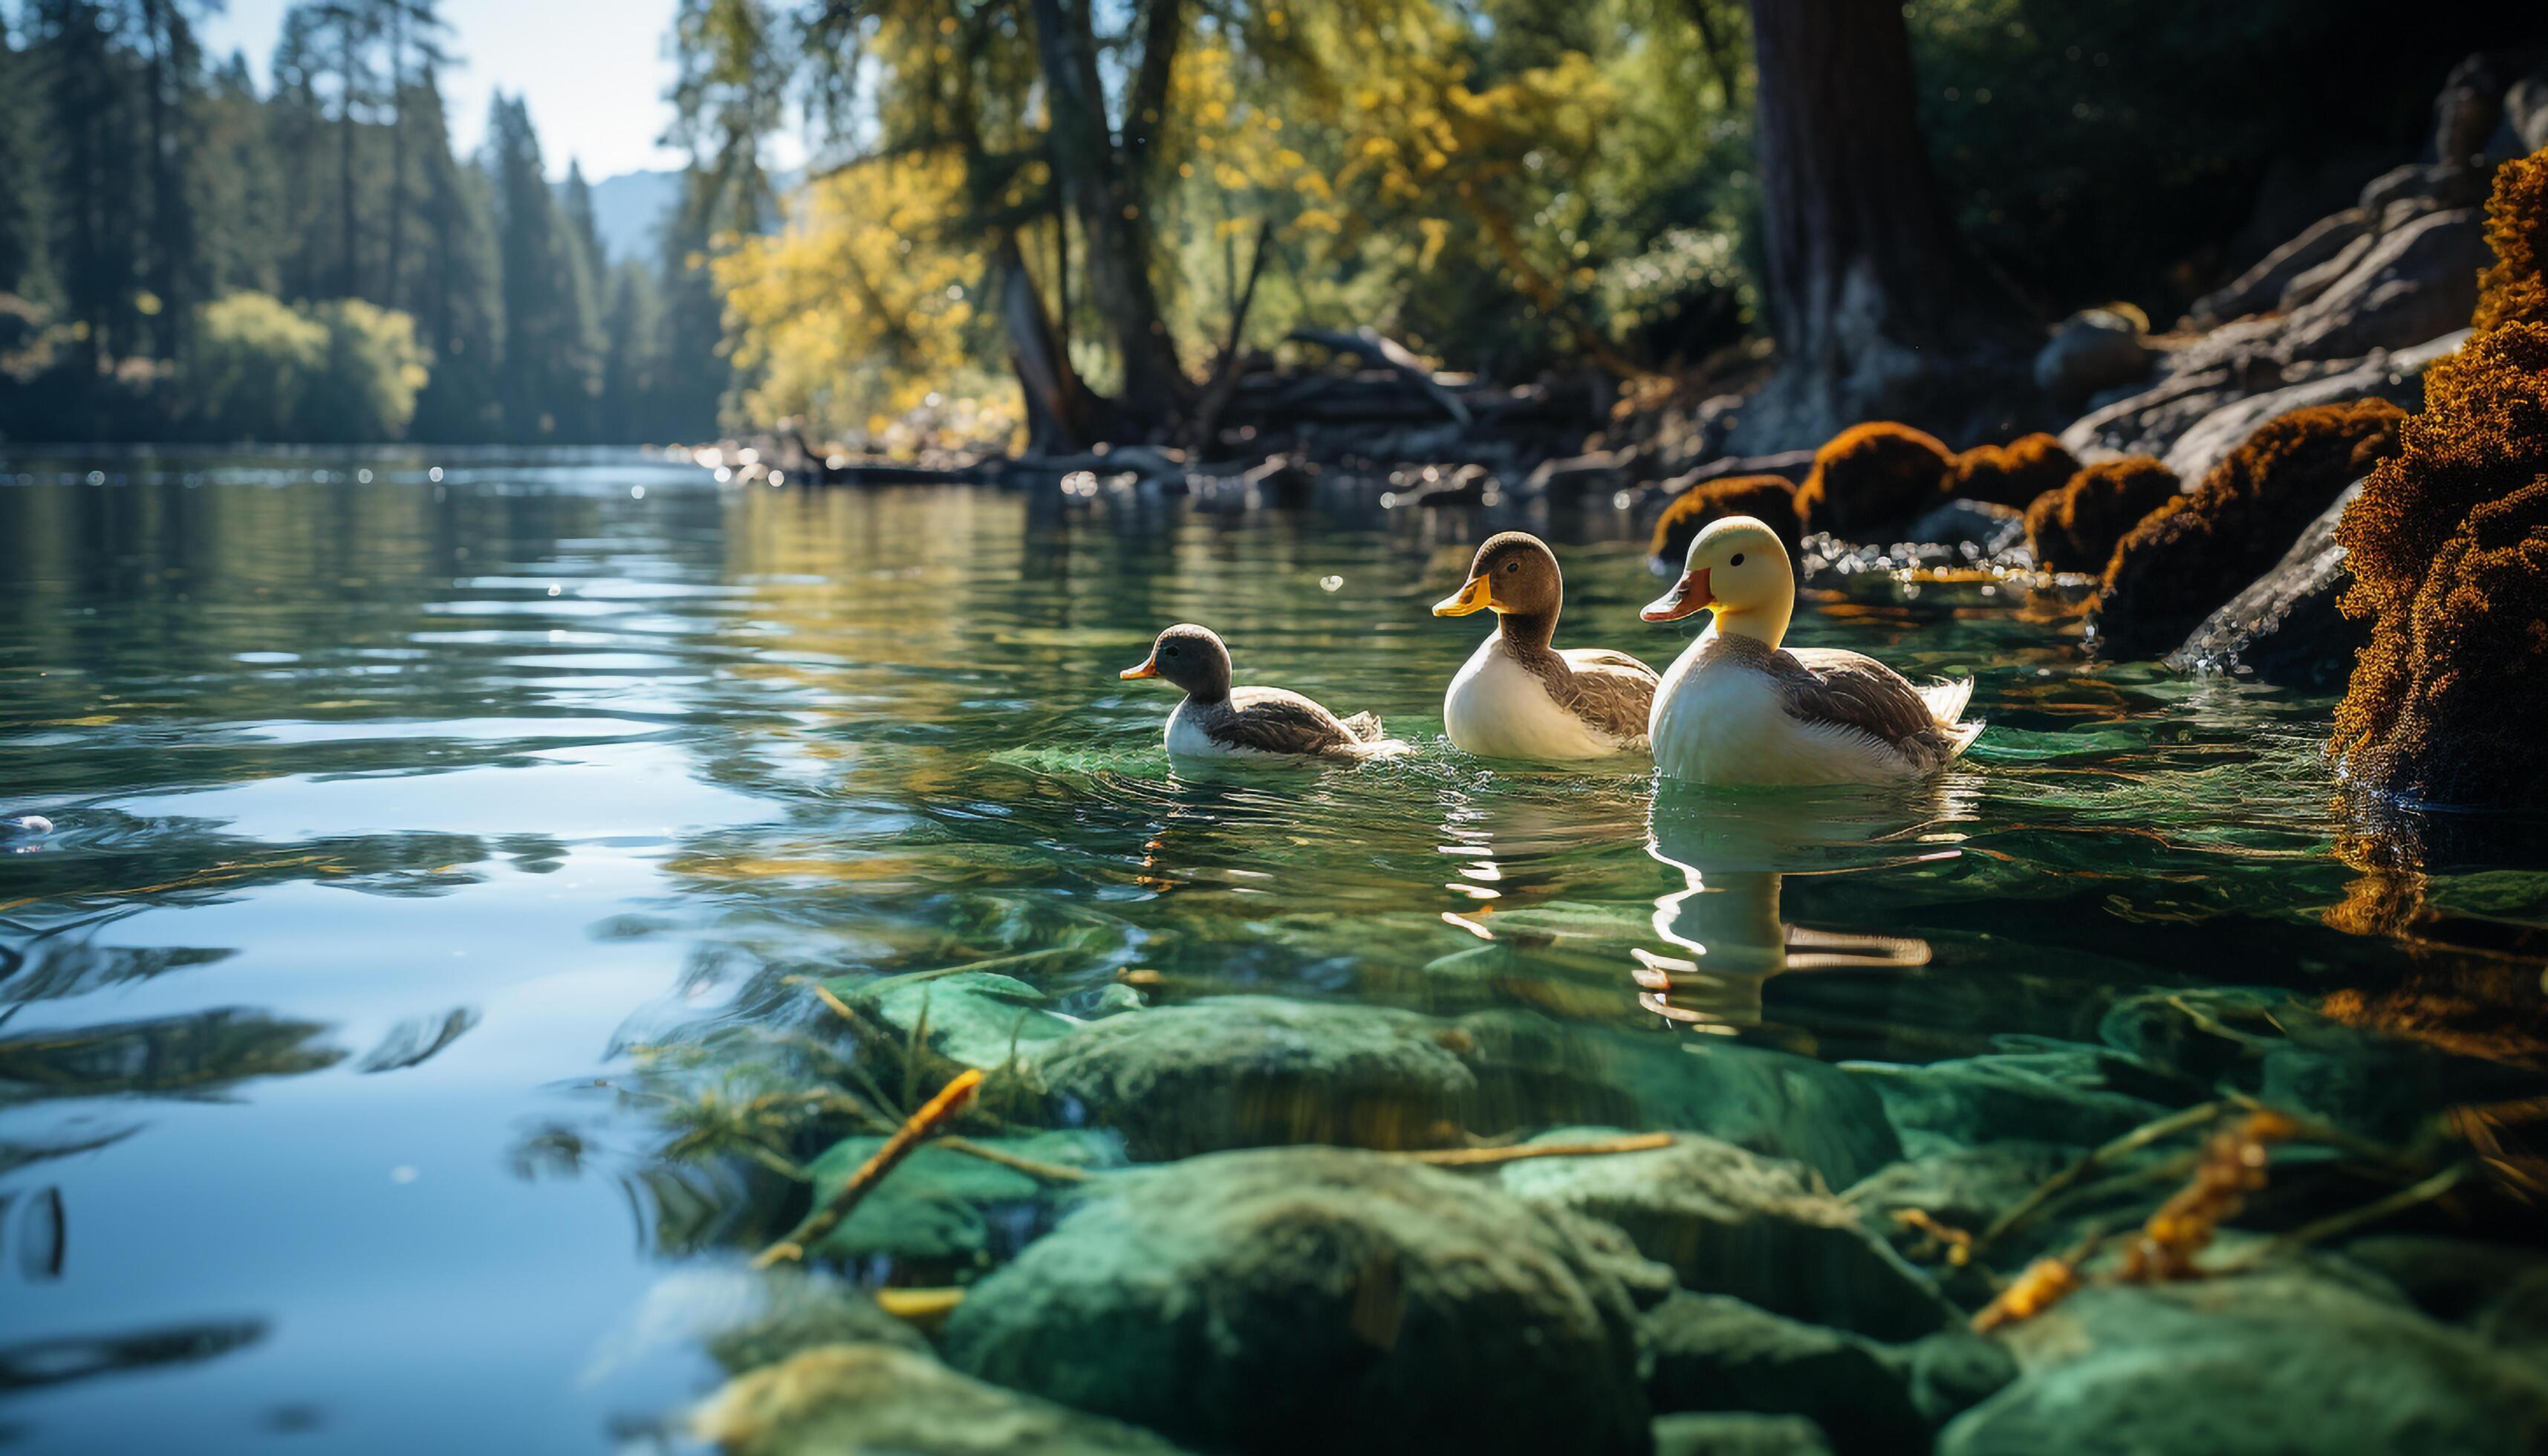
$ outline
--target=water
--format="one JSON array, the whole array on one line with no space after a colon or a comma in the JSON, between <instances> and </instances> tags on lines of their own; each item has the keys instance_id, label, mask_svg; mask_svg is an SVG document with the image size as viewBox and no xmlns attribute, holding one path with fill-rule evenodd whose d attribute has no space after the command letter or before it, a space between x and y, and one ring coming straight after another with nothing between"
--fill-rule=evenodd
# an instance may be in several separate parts
<instances>
[{"instance_id":1,"label":"water","mask_svg":"<svg viewBox=\"0 0 2548 1456\"><path fill-rule=\"evenodd\" d=\"M1983 1051L2009 1033L2087 1040L2119 995L2232 981L2483 1055L2533 1055L2548 886L2535 835L2391 873L2395 844L2355 832L2320 760L2325 701L2081 662L2057 603L1982 584L1809 592L1796 639L1870 650L1915 676L1972 674L1991 729L1957 771L1918 790L1657 794L1642 774L1487 765L1441 741L1440 691L1483 628L1431 617L1482 526L1463 515L1218 516L1118 500L1040 514L998 493L720 490L694 469L626 457L472 458L374 457L22 459L0 465L0 813L49 815L57 830L0 851L0 1432L40 1449L261 1449L298 1435L334 1449L592 1449L637 1439L715 1378L694 1343L631 1335L650 1287L687 1268L732 1266L800 1206L743 1157L675 1158L660 1046L707 1048L682 1064L713 1077L722 1047L825 1030L798 976L880 975L994 957L1083 1015L1124 980L1162 1000L1244 991L1458 1012L1521 1005L1582 1025L1732 1038L1830 1058L1923 1061ZM1231 641L1240 677L1379 713L1421 754L1371 768L1194 773L1159 750L1170 692L1118 679L1162 625L1193 619ZM1560 543L1571 589L1560 640L1669 660L1684 638L1633 619L1656 586L1637 543L1600 512L1527 522Z\"/></svg>"}]
</instances>

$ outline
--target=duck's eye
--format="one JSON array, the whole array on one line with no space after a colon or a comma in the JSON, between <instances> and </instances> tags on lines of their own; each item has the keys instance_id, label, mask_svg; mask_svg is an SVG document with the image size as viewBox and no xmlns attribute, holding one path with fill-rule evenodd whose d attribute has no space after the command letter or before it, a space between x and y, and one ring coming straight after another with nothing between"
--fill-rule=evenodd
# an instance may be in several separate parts
<instances>
[{"instance_id":1,"label":"duck's eye","mask_svg":"<svg viewBox=\"0 0 2548 1456\"><path fill-rule=\"evenodd\" d=\"M1174 657L1178 655L1178 649L1172 646L1162 649L1162 655L1166 657Z\"/></svg>"},{"instance_id":2,"label":"duck's eye","mask_svg":"<svg viewBox=\"0 0 2548 1456\"><path fill-rule=\"evenodd\" d=\"M1503 565L1502 570L1508 574L1517 571L1518 567L1518 560L1508 561Z\"/></svg>"},{"instance_id":3,"label":"duck's eye","mask_svg":"<svg viewBox=\"0 0 2548 1456\"><path fill-rule=\"evenodd\" d=\"M1736 553L1730 558L1729 567L1738 567L1742 565L1745 558L1743 553Z\"/></svg>"}]
</instances>

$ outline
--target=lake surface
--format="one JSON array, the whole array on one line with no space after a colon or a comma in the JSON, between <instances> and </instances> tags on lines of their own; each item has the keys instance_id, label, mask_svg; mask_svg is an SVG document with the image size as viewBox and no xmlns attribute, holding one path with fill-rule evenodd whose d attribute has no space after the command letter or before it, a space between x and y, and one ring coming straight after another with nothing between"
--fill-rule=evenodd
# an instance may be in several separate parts
<instances>
[{"instance_id":1,"label":"lake surface","mask_svg":"<svg viewBox=\"0 0 2548 1456\"><path fill-rule=\"evenodd\" d=\"M1634 620L1658 583L1614 516L1214 514L1125 498L1044 509L990 491L722 488L695 467L628 456L441 457L384 454L0 459L0 813L49 815L54 834L0 841L0 1435L32 1449L599 1449L636 1442L717 1377L695 1342L644 1336L650 1289L696 1268L733 1268L803 1204L743 1157L667 1157L677 1135L649 1049L825 1028L802 977L893 974L992 958L1081 1016L1122 992L1191 1001L1235 991L1458 1014L1501 1005L1651 1037L1719 1037L1823 1058L1917 1062L1975 1054L2014 1035L2088 1041L2119 995L2229 982L2270 988L2338 1016L2406 983L2482 970L2497 990L2454 1036L2536 1016L2548 879L2534 847L2438 858L2405 884L2347 825L2320 756L2325 700L2082 661L2057 603L1991 584L1808 591L1796 640L1869 650L1914 676L1973 675L1989 730L1958 770L1922 789L1744 794L1657 788L1639 765L1570 773L1470 760L1441 740L1440 690L1485 628L1428 616L1489 527L1526 523L1560 543L1570 589L1560 640L1669 660L1685 636ZM1380 715L1420 754L1370 768L1194 774L1159 749L1172 692L1116 677L1178 619L1220 629L1240 677Z\"/></svg>"}]
</instances>

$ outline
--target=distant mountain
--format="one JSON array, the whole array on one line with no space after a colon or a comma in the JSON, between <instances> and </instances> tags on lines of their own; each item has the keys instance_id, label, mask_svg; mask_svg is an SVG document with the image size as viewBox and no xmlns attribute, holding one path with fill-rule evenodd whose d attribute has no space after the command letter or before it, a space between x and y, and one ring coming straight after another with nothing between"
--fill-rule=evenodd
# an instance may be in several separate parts
<instances>
[{"instance_id":1,"label":"distant mountain","mask_svg":"<svg viewBox=\"0 0 2548 1456\"><path fill-rule=\"evenodd\" d=\"M681 196L682 174L674 169L626 172L591 184L596 227L607 261L613 264L632 259L653 262L659 255L658 231L663 221L677 206Z\"/></svg>"}]
</instances>

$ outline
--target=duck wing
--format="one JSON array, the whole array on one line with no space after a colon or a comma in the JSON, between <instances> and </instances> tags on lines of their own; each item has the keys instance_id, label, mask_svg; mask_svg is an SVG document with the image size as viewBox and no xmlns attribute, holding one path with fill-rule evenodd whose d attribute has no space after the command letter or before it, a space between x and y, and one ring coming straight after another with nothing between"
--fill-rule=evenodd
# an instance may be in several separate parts
<instances>
[{"instance_id":1,"label":"duck wing","mask_svg":"<svg viewBox=\"0 0 2548 1456\"><path fill-rule=\"evenodd\" d=\"M1980 725L1958 725L1950 714L1960 709L1971 688L1969 682L1923 690L1884 664L1859 653L1835 649L1796 649L1772 652L1766 665L1776 682L1783 709L1798 721L1866 735L1889 747L1924 770L1943 766L1968 745Z\"/></svg>"},{"instance_id":2,"label":"duck wing","mask_svg":"<svg viewBox=\"0 0 2548 1456\"><path fill-rule=\"evenodd\" d=\"M1649 666L1626 654L1600 649L1571 649L1559 654L1569 672L1549 677L1550 695L1560 706L1599 730L1619 739L1644 738L1659 677Z\"/></svg>"},{"instance_id":3,"label":"duck wing","mask_svg":"<svg viewBox=\"0 0 2548 1456\"><path fill-rule=\"evenodd\" d=\"M1345 722L1317 702L1287 690L1261 687L1234 688L1225 708L1204 721L1205 732L1230 747L1274 754L1320 754L1363 741Z\"/></svg>"}]
</instances>

